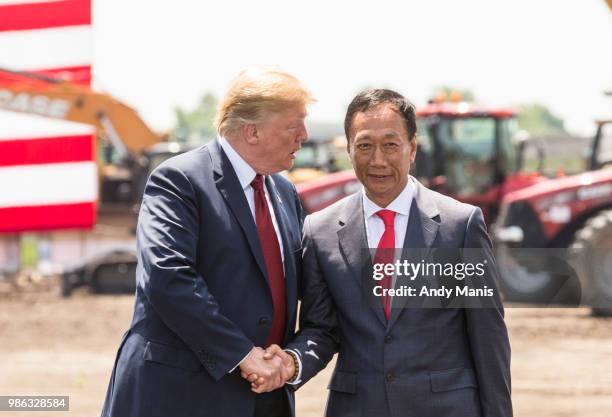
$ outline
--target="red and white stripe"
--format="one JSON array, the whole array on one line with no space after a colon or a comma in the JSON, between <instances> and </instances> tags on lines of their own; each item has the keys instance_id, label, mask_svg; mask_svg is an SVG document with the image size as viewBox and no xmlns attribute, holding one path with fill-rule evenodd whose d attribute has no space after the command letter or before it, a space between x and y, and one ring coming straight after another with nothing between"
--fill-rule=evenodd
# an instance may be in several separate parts
<instances>
[{"instance_id":1,"label":"red and white stripe","mask_svg":"<svg viewBox=\"0 0 612 417\"><path fill-rule=\"evenodd\" d=\"M92 227L95 222L98 181L93 127L39 117L0 111L0 233ZM52 76L60 76L76 83L88 85L91 81L92 38L91 29L91 0L32 1L0 0L0 67L16 70L25 70Z\"/></svg>"}]
</instances>

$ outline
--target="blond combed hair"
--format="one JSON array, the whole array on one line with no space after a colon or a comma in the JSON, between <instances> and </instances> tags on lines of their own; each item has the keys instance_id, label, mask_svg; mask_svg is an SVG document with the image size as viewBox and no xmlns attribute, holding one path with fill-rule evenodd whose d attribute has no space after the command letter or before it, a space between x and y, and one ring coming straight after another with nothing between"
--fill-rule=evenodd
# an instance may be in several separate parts
<instances>
[{"instance_id":1,"label":"blond combed hair","mask_svg":"<svg viewBox=\"0 0 612 417\"><path fill-rule=\"evenodd\" d=\"M295 77L275 67L253 67L242 71L233 81L218 108L215 120L215 126L219 134L223 136L249 123L260 123L271 113L281 111L288 106L295 105L306 105L315 101L310 91Z\"/></svg>"}]
</instances>

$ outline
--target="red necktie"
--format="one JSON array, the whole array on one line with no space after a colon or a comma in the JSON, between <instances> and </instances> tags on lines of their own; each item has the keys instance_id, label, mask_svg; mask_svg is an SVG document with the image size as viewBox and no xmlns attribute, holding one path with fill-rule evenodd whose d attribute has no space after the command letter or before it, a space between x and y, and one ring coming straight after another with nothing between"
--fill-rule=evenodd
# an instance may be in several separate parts
<instances>
[{"instance_id":1,"label":"red necktie","mask_svg":"<svg viewBox=\"0 0 612 417\"><path fill-rule=\"evenodd\" d=\"M377 212L376 215L382 219L386 228L379 241L374 261L375 265L377 263L390 264L394 262L395 237L394 226L394 220L396 212L384 209ZM383 297L383 304L385 315L388 321L390 315L391 297L386 294ZM392 286L392 276L386 275L381 281L381 285L383 289L390 289Z\"/></svg>"},{"instance_id":2,"label":"red necktie","mask_svg":"<svg viewBox=\"0 0 612 417\"><path fill-rule=\"evenodd\" d=\"M265 197L263 176L257 174L251 185L253 187L255 196L255 213L257 229L260 243L263 253L268 275L274 310L274 315L267 341L267 345L275 344L282 345L284 337L286 317L285 284L281 253L278 238L274 228L268 205Z\"/></svg>"}]
</instances>

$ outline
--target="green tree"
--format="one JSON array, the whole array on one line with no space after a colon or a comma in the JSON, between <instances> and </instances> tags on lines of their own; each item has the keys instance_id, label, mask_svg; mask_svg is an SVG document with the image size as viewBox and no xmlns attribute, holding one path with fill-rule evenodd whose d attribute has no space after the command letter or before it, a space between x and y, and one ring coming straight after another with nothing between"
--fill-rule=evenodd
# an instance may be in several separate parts
<instances>
[{"instance_id":1,"label":"green tree","mask_svg":"<svg viewBox=\"0 0 612 417\"><path fill-rule=\"evenodd\" d=\"M179 141L198 142L207 142L216 136L216 131L213 124L218 101L215 95L210 92L206 92L202 97L194 110L187 110L179 107L175 109L176 123L171 132L172 138Z\"/></svg>"},{"instance_id":2,"label":"green tree","mask_svg":"<svg viewBox=\"0 0 612 417\"><path fill-rule=\"evenodd\" d=\"M531 104L526 104L521 106L518 118L518 123L519 129L525 130L533 136L539 136L562 133L566 133L563 119L556 116L544 105L537 103L533 103Z\"/></svg>"}]
</instances>

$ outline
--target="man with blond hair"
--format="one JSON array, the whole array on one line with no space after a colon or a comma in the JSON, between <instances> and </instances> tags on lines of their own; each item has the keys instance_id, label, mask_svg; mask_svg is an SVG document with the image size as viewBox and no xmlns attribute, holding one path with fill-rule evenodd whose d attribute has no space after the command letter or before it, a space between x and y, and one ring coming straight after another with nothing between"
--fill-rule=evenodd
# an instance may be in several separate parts
<instances>
[{"instance_id":1,"label":"man with blond hair","mask_svg":"<svg viewBox=\"0 0 612 417\"><path fill-rule=\"evenodd\" d=\"M264 359L264 347L283 344L293 337L296 319L302 214L295 187L277 173L292 166L295 153L307 138L305 124L306 106L313 101L310 93L296 78L275 68L256 68L240 73L221 102L216 120L219 137L207 145L170 159L159 166L151 175L146 186L137 229L138 262L136 298L132 325L121 341L101 417L285 417L294 415L293 392L281 386L297 373L293 363L281 362L281 358ZM256 374L269 393L257 395L240 375Z\"/></svg>"}]
</instances>

